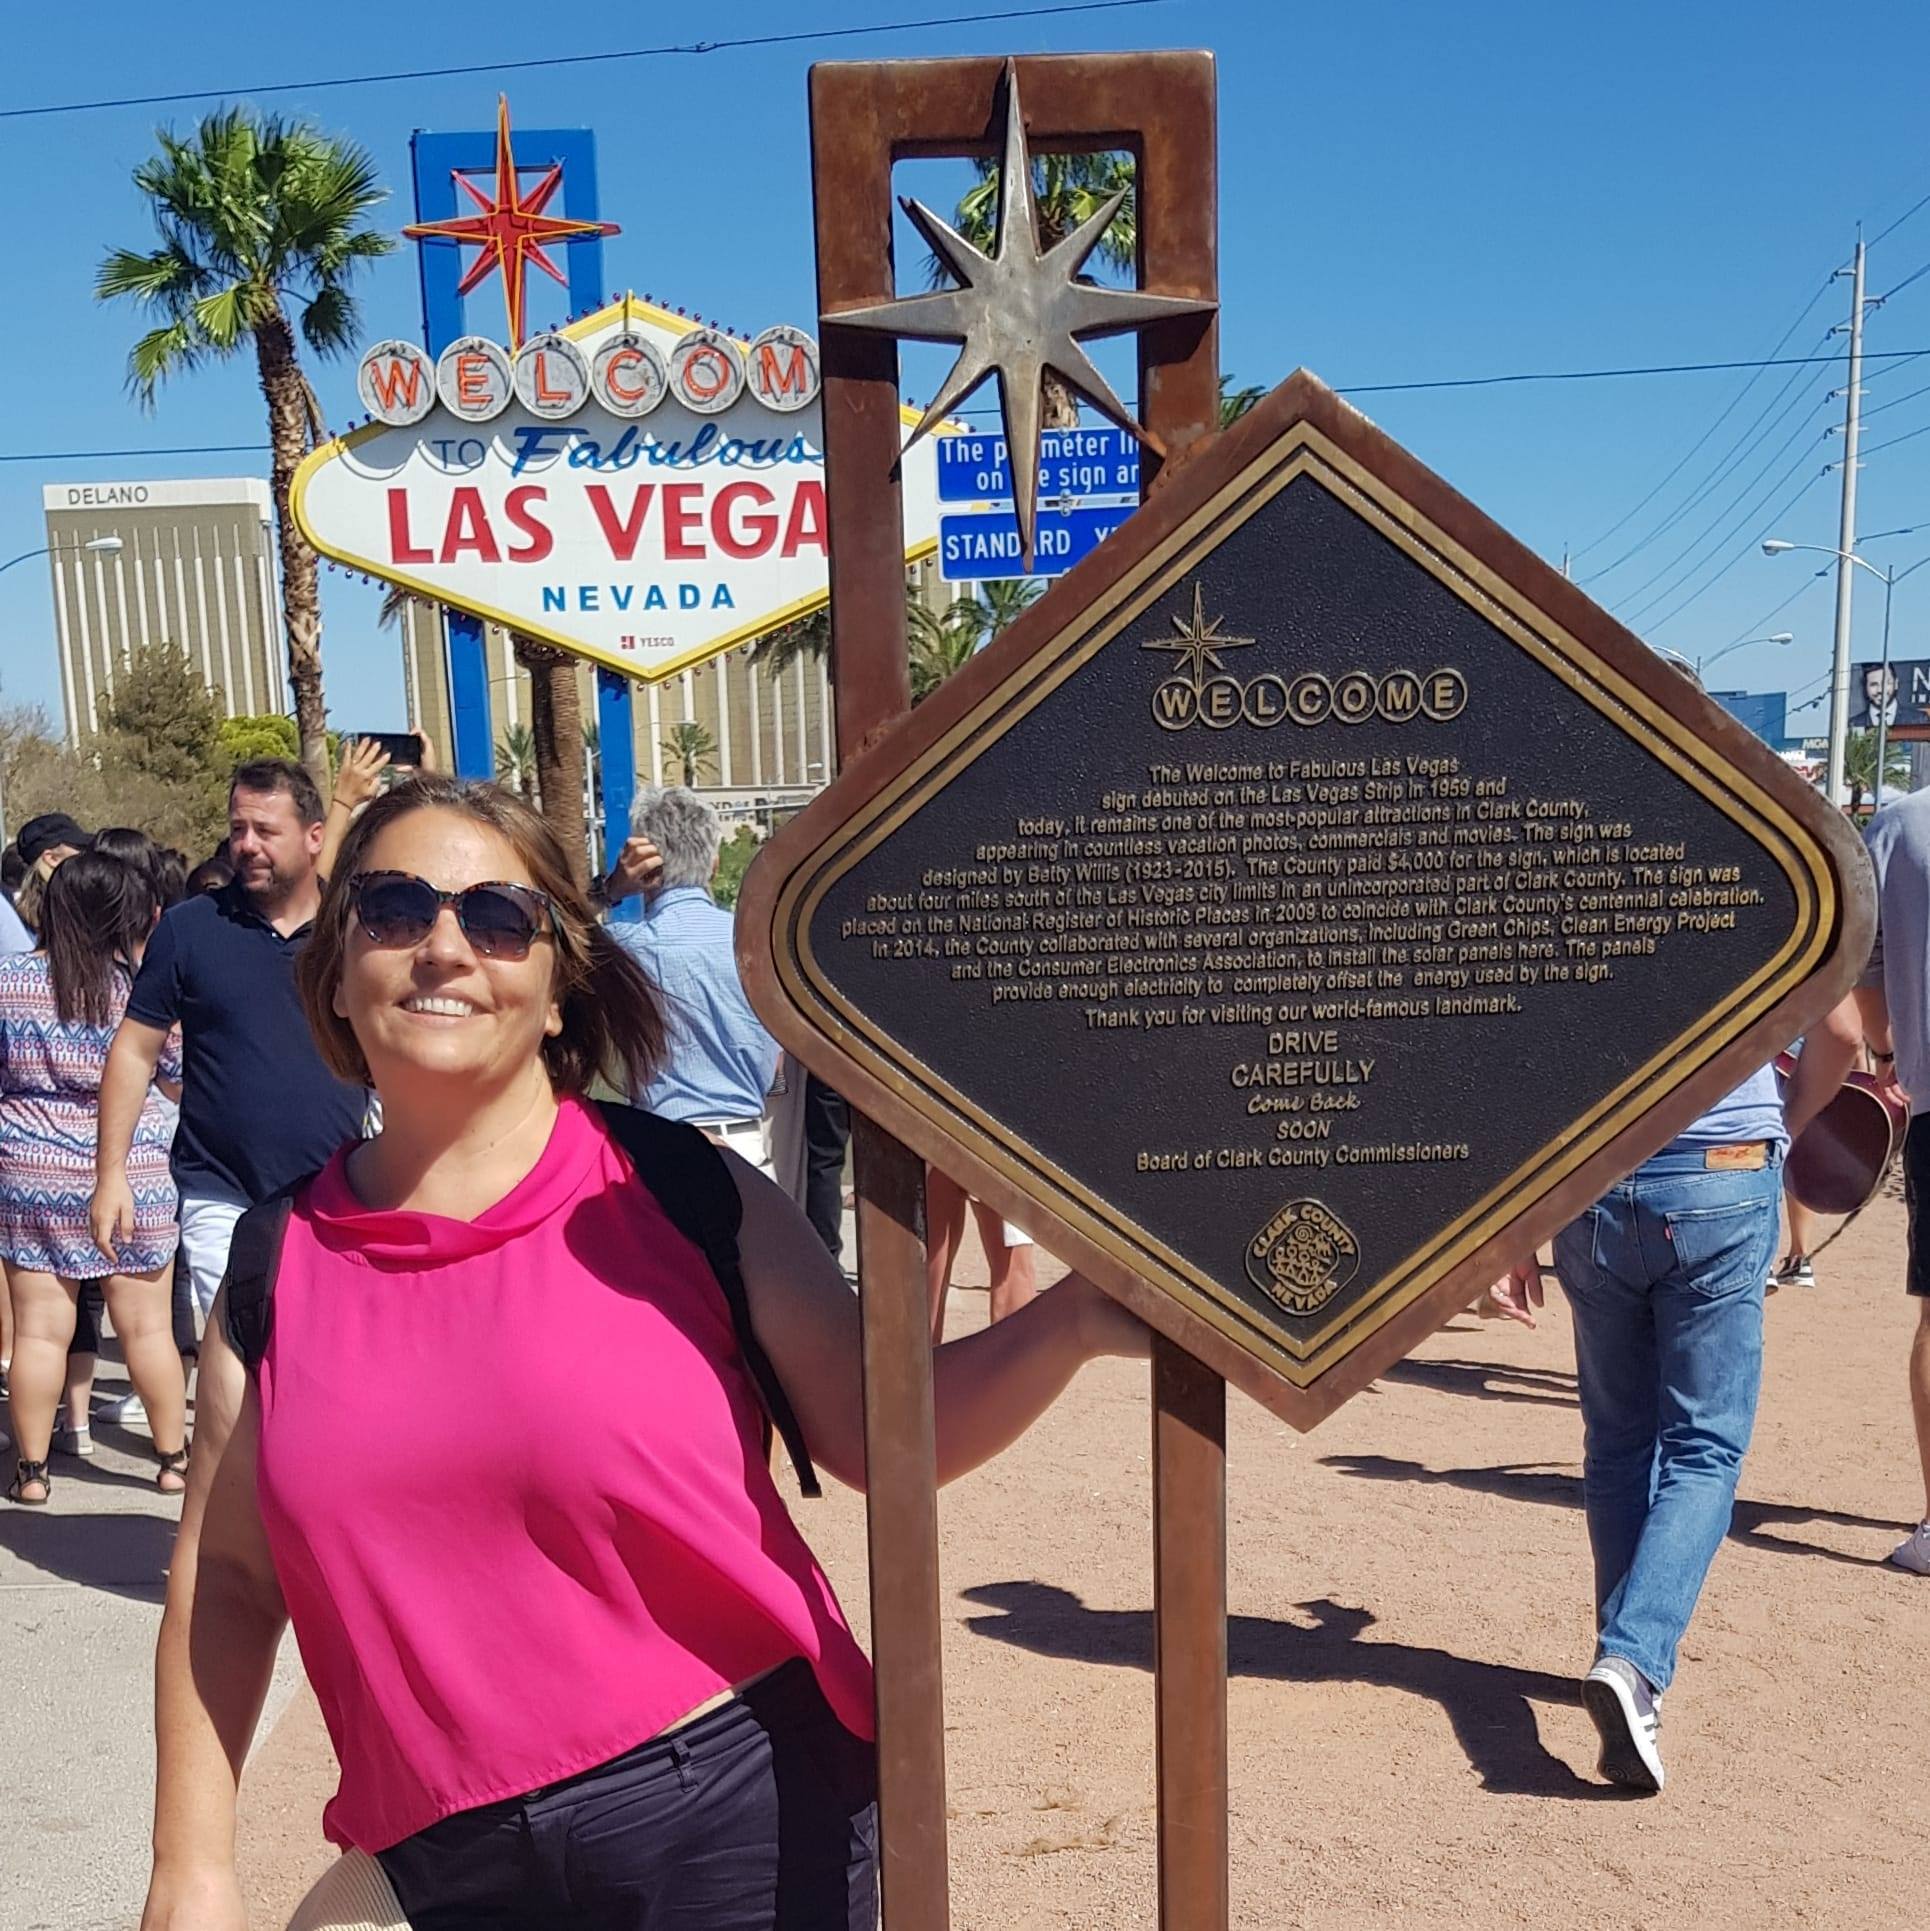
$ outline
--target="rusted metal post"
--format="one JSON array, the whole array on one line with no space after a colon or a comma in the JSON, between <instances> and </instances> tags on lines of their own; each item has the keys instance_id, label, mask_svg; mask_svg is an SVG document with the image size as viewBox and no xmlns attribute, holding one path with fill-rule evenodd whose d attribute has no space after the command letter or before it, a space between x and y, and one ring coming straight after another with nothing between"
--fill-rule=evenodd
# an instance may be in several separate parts
<instances>
[{"instance_id":1,"label":"rusted metal post","mask_svg":"<svg viewBox=\"0 0 1930 1931\"><path fill-rule=\"evenodd\" d=\"M862 1312L872 1650L876 1667L882 1898L891 1931L949 1931L949 1915L937 1509L931 1365L921 1221L923 1164L881 1126L854 1114L853 1131ZM841 763L909 709L901 495L896 469L900 440L896 349L892 343L833 329L822 344L827 510L831 532L832 683ZM812 75L813 168L820 306L889 295L891 206L888 149L869 167L851 166L849 106L838 101L841 69L820 67Z\"/></svg>"},{"instance_id":2,"label":"rusted metal post","mask_svg":"<svg viewBox=\"0 0 1930 1931\"><path fill-rule=\"evenodd\" d=\"M1229 1914L1225 1464L1225 1385L1222 1377L1161 1336L1155 1340L1153 1365L1154 1595L1159 1931L1225 1931Z\"/></svg>"},{"instance_id":3,"label":"rusted metal post","mask_svg":"<svg viewBox=\"0 0 1930 1931\"><path fill-rule=\"evenodd\" d=\"M935 1471L922 1247L916 1228L923 1175L915 1158L874 1123L854 1119L865 1356L873 1649L877 1668L884 1908L889 1931L945 1931L949 1924ZM1164 1342L1155 1377L1156 1541L1162 1926L1224 1927L1226 1917L1223 1381ZM886 339L826 325L822 339L827 505L831 533L832 659L840 759L849 760L908 708L896 346ZM1142 283L1161 292L1217 299L1216 77L1209 55L1169 54L1043 58L1019 62L1029 130L1037 147L1130 148L1139 162ZM892 297L890 166L910 156L988 153L1000 61L820 65L810 81L820 311L828 315ZM1217 326L1198 318L1164 324L1140 336L1141 416L1173 460L1185 457L1217 428ZM1149 452L1142 469L1150 489L1160 466ZM1169 1896L1193 1914L1169 1918Z\"/></svg>"},{"instance_id":4,"label":"rusted metal post","mask_svg":"<svg viewBox=\"0 0 1930 1931\"><path fill-rule=\"evenodd\" d=\"M1227 1931L1229 1912L1225 1459L1225 1383L1218 1374L1163 1337L1157 1337L1153 1359L1154 1613L1158 1903L1160 1931ZM1162 110L1185 128L1185 139L1148 142L1139 159L1138 205L1142 284L1217 300L1217 140L1214 83L1210 63L1202 62L1163 91ZM1147 331L1140 343L1141 419L1179 462L1218 427L1217 322ZM1145 462L1146 488L1156 487L1156 465Z\"/></svg>"}]
</instances>

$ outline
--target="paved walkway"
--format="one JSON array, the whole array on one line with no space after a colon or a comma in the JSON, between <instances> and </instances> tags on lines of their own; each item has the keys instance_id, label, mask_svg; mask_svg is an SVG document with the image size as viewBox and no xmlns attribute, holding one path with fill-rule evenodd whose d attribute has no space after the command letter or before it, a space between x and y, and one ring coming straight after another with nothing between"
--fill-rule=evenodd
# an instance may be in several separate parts
<instances>
[{"instance_id":1,"label":"paved walkway","mask_svg":"<svg viewBox=\"0 0 1930 1931\"><path fill-rule=\"evenodd\" d=\"M54 1500L45 1511L0 1504L0 1829L0 1931L132 1931L145 1894L152 1787L152 1653L179 1501L155 1492L149 1438L138 1428L96 1427L93 1458L56 1457ZM279 1662L264 1727L274 1724L301 1682L299 1661L288 1643ZM107 1394L125 1390L121 1369L104 1366L99 1386Z\"/></svg>"}]
</instances>

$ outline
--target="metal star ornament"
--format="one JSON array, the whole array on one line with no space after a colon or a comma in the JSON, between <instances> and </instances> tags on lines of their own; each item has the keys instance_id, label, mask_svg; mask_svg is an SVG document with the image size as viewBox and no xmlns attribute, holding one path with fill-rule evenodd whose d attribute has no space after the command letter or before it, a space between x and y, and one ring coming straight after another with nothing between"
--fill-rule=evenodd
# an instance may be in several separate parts
<instances>
[{"instance_id":1,"label":"metal star ornament","mask_svg":"<svg viewBox=\"0 0 1930 1931\"><path fill-rule=\"evenodd\" d=\"M825 324L923 340L957 341L963 345L954 365L905 446L916 442L990 377L997 376L1002 420L1011 460L1016 521L1028 573L1033 561L1045 374L1050 368L1120 427L1157 448L1079 346L1081 339L1132 331L1158 321L1213 312L1216 302L1101 287L1078 278L1130 190L1120 190L1066 238L1042 251L1015 63L1004 69L1004 120L998 213L993 252L988 256L928 208L906 197L900 205L961 285L953 289L825 314Z\"/></svg>"},{"instance_id":2,"label":"metal star ornament","mask_svg":"<svg viewBox=\"0 0 1930 1931\"><path fill-rule=\"evenodd\" d=\"M1197 691L1204 681L1206 668L1210 666L1217 673L1225 670L1217 652L1224 649L1253 645L1255 638L1220 634L1220 626L1225 620L1223 616L1207 619L1204 614L1202 585L1196 580L1193 587L1193 608L1190 620L1175 616L1170 619L1177 635L1174 639L1157 638L1144 641L1141 648L1175 654L1177 674L1187 676Z\"/></svg>"}]
</instances>

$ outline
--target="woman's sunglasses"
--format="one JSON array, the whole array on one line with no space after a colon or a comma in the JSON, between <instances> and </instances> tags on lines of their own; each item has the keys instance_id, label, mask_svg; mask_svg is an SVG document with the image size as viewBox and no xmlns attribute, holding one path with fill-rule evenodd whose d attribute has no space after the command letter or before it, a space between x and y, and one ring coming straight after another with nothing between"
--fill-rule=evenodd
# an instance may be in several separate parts
<instances>
[{"instance_id":1,"label":"woman's sunglasses","mask_svg":"<svg viewBox=\"0 0 1930 1931\"><path fill-rule=\"evenodd\" d=\"M350 885L356 918L372 944L385 948L409 948L421 944L433 928L444 906L453 906L462 932L479 957L516 961L525 960L535 939L554 930L554 911L549 897L536 888L508 882L481 882L456 891L440 890L419 877L401 871L374 871L358 874Z\"/></svg>"}]
</instances>

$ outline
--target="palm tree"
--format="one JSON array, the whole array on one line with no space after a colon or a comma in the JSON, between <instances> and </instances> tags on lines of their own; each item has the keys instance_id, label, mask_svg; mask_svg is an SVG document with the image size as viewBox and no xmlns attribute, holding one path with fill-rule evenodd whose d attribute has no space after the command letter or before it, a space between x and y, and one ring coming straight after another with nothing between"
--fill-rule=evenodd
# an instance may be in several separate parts
<instances>
[{"instance_id":1,"label":"palm tree","mask_svg":"<svg viewBox=\"0 0 1930 1931\"><path fill-rule=\"evenodd\" d=\"M1042 594L1044 586L1037 578L986 581L978 586L978 596L985 612L983 627L984 640L988 642L1000 635Z\"/></svg>"},{"instance_id":2,"label":"palm tree","mask_svg":"<svg viewBox=\"0 0 1930 1931\"><path fill-rule=\"evenodd\" d=\"M538 788L543 814L562 843L580 882L587 877L588 853L586 824L581 806L580 757L583 723L575 656L512 631L511 637L515 659L529 675L531 688L531 733Z\"/></svg>"},{"instance_id":3,"label":"palm tree","mask_svg":"<svg viewBox=\"0 0 1930 1931\"><path fill-rule=\"evenodd\" d=\"M1876 768L1876 732L1872 730L1851 731L1847 736L1845 754L1845 781L1877 802L1875 782ZM1883 784L1884 790L1903 790L1909 788L1910 762L1907 747L1890 738L1885 745Z\"/></svg>"},{"instance_id":4,"label":"palm tree","mask_svg":"<svg viewBox=\"0 0 1930 1931\"><path fill-rule=\"evenodd\" d=\"M969 662L985 639L988 617L986 606L969 597L958 600L937 613L921 602L908 605L911 695L914 706L937 689L939 685Z\"/></svg>"},{"instance_id":5,"label":"palm tree","mask_svg":"<svg viewBox=\"0 0 1930 1931\"><path fill-rule=\"evenodd\" d=\"M752 645L748 658L752 670L765 670L774 681L799 660L822 661L828 650L830 638L830 615L828 602L810 612L762 635Z\"/></svg>"},{"instance_id":6,"label":"palm tree","mask_svg":"<svg viewBox=\"0 0 1930 1931\"><path fill-rule=\"evenodd\" d=\"M537 771L536 741L528 725L515 724L506 727L496 744L496 770L498 781L507 784L528 800L532 797Z\"/></svg>"},{"instance_id":7,"label":"palm tree","mask_svg":"<svg viewBox=\"0 0 1930 1931\"><path fill-rule=\"evenodd\" d=\"M1129 194L1103 236L1094 258L1122 274L1131 274L1136 267L1137 231L1133 157L1121 152L1047 153L1033 157L1034 187L1041 246L1049 248L1065 238L1122 188ZM1000 163L988 158L975 162L979 178L957 205L953 224L965 239L989 254L995 244L999 198ZM1078 426L1079 406L1075 392L1050 370L1045 374L1043 424L1051 430ZM950 270L935 254L927 265L931 286L944 287L951 281Z\"/></svg>"},{"instance_id":8,"label":"palm tree","mask_svg":"<svg viewBox=\"0 0 1930 1931\"><path fill-rule=\"evenodd\" d=\"M133 179L149 202L161 245L148 252L120 249L108 253L95 277L97 300L129 299L159 320L129 353L129 385L148 407L164 378L252 349L269 420L272 488L278 526L284 623L303 762L324 789L329 781L321 657L321 618L316 555L301 538L289 511L289 483L306 450L326 434L320 409L301 365L291 305L307 347L323 357L344 352L357 340L360 313L350 283L359 266L392 252L396 242L362 220L385 197L371 158L358 146L307 125L225 107L206 117L190 137L160 130L158 154L136 168Z\"/></svg>"},{"instance_id":9,"label":"palm tree","mask_svg":"<svg viewBox=\"0 0 1930 1931\"><path fill-rule=\"evenodd\" d=\"M1219 429L1226 429L1250 411L1267 393L1258 385L1246 386L1230 392L1231 376L1222 374L1219 379Z\"/></svg>"},{"instance_id":10,"label":"palm tree","mask_svg":"<svg viewBox=\"0 0 1930 1931\"><path fill-rule=\"evenodd\" d=\"M708 768L714 771L717 746L712 736L704 726L694 721L683 721L673 725L661 748L672 761L681 764L682 784L688 788L696 785L701 769Z\"/></svg>"}]
</instances>

